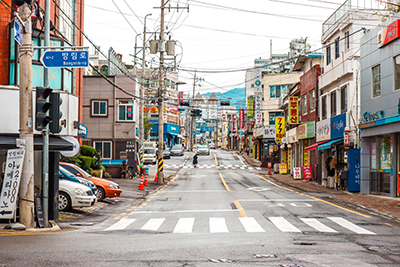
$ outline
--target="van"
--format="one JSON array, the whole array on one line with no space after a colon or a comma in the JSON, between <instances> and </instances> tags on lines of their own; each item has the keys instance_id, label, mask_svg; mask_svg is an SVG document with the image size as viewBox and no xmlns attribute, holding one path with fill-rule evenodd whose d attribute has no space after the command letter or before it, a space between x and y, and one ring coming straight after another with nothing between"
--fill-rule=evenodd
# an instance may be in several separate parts
<instances>
[{"instance_id":1,"label":"van","mask_svg":"<svg viewBox=\"0 0 400 267\"><path fill-rule=\"evenodd\" d=\"M149 163L156 164L157 160L157 143L155 142L145 142L142 149L143 153L143 163L145 164Z\"/></svg>"}]
</instances>

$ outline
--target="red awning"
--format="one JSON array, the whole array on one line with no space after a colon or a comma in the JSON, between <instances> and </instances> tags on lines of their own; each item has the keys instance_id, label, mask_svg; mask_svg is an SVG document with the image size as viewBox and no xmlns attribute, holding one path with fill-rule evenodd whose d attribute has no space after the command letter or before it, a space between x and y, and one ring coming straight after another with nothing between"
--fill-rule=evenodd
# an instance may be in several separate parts
<instances>
[{"instance_id":1,"label":"red awning","mask_svg":"<svg viewBox=\"0 0 400 267\"><path fill-rule=\"evenodd\" d=\"M324 141L313 144L305 148L305 151L310 151L316 149L317 149L318 145L324 144L325 143L331 140L326 140L328 141Z\"/></svg>"}]
</instances>

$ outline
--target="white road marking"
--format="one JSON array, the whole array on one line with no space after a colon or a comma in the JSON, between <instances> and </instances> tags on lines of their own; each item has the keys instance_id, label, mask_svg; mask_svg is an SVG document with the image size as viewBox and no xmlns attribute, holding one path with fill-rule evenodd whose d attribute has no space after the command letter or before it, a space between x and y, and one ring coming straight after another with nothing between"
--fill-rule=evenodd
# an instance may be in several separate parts
<instances>
[{"instance_id":1,"label":"white road marking","mask_svg":"<svg viewBox=\"0 0 400 267\"><path fill-rule=\"evenodd\" d=\"M239 217L239 219L243 226L247 232L265 232L265 231L258 223L253 217Z\"/></svg>"},{"instance_id":2,"label":"white road marking","mask_svg":"<svg viewBox=\"0 0 400 267\"><path fill-rule=\"evenodd\" d=\"M104 231L121 230L125 229L128 226L136 220L137 219L122 219L120 220L104 230Z\"/></svg>"},{"instance_id":3,"label":"white road marking","mask_svg":"<svg viewBox=\"0 0 400 267\"><path fill-rule=\"evenodd\" d=\"M259 167L255 168L258 170L261 170L261 168Z\"/></svg>"},{"instance_id":4,"label":"white road marking","mask_svg":"<svg viewBox=\"0 0 400 267\"><path fill-rule=\"evenodd\" d=\"M225 218L209 218L209 221L210 233L228 233L229 231L226 224Z\"/></svg>"},{"instance_id":5,"label":"white road marking","mask_svg":"<svg viewBox=\"0 0 400 267\"><path fill-rule=\"evenodd\" d=\"M211 166L207 166L207 168L211 168Z\"/></svg>"},{"instance_id":6,"label":"white road marking","mask_svg":"<svg viewBox=\"0 0 400 267\"><path fill-rule=\"evenodd\" d=\"M295 202L299 201L304 202L315 202L320 200L310 199L238 199L239 202L274 202ZM256 186L255 188L257 188ZM250 188L249 189L250 191Z\"/></svg>"},{"instance_id":7,"label":"white road marking","mask_svg":"<svg viewBox=\"0 0 400 267\"><path fill-rule=\"evenodd\" d=\"M253 169L253 168L249 166L248 169Z\"/></svg>"},{"instance_id":8,"label":"white road marking","mask_svg":"<svg viewBox=\"0 0 400 267\"><path fill-rule=\"evenodd\" d=\"M135 211L135 214L158 214L175 213L195 213L214 212L237 212L237 210L227 209L222 209L218 210L183 210L165 211Z\"/></svg>"},{"instance_id":9,"label":"white road marking","mask_svg":"<svg viewBox=\"0 0 400 267\"><path fill-rule=\"evenodd\" d=\"M173 231L173 233L191 233L192 231L195 218L180 218Z\"/></svg>"},{"instance_id":10,"label":"white road marking","mask_svg":"<svg viewBox=\"0 0 400 267\"><path fill-rule=\"evenodd\" d=\"M203 166L199 166L199 168L203 168Z\"/></svg>"},{"instance_id":11,"label":"white road marking","mask_svg":"<svg viewBox=\"0 0 400 267\"><path fill-rule=\"evenodd\" d=\"M240 169L244 170L245 168L244 167L240 167Z\"/></svg>"},{"instance_id":12,"label":"white road marking","mask_svg":"<svg viewBox=\"0 0 400 267\"><path fill-rule=\"evenodd\" d=\"M228 165L228 167L232 167L232 165Z\"/></svg>"},{"instance_id":13,"label":"white road marking","mask_svg":"<svg viewBox=\"0 0 400 267\"><path fill-rule=\"evenodd\" d=\"M235 167L241 167L239 165L235 165Z\"/></svg>"},{"instance_id":14,"label":"white road marking","mask_svg":"<svg viewBox=\"0 0 400 267\"><path fill-rule=\"evenodd\" d=\"M185 166L182 168L187 168L189 166Z\"/></svg>"},{"instance_id":15,"label":"white road marking","mask_svg":"<svg viewBox=\"0 0 400 267\"><path fill-rule=\"evenodd\" d=\"M300 218L302 221L320 232L336 233L337 231L323 224L319 221L317 219L311 218Z\"/></svg>"},{"instance_id":16,"label":"white road marking","mask_svg":"<svg viewBox=\"0 0 400 267\"><path fill-rule=\"evenodd\" d=\"M140 229L143 230L157 231L162 224L165 220L165 218L152 218L154 219L151 219Z\"/></svg>"},{"instance_id":17,"label":"white road marking","mask_svg":"<svg viewBox=\"0 0 400 267\"><path fill-rule=\"evenodd\" d=\"M358 226L343 218L339 217L329 217L327 218L345 228L358 234L376 235L376 234L370 231Z\"/></svg>"},{"instance_id":18,"label":"white road marking","mask_svg":"<svg viewBox=\"0 0 400 267\"><path fill-rule=\"evenodd\" d=\"M282 217L269 217L270 221L280 230L283 232L297 232L301 233L301 230L297 228L284 218Z\"/></svg>"}]
</instances>

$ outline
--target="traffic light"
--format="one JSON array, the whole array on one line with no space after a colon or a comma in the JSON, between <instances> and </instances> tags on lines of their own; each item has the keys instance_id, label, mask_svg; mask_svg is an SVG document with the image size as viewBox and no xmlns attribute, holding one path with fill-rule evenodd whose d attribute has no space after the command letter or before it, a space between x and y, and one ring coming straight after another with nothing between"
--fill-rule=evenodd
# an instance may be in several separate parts
<instances>
[{"instance_id":1,"label":"traffic light","mask_svg":"<svg viewBox=\"0 0 400 267\"><path fill-rule=\"evenodd\" d=\"M49 97L52 93L52 89L44 87L36 87L36 102L35 123L35 129L39 131L43 130L47 125L51 122L52 118L51 116L47 116L47 111L51 108L52 104L51 99L49 102Z\"/></svg>"},{"instance_id":2,"label":"traffic light","mask_svg":"<svg viewBox=\"0 0 400 267\"><path fill-rule=\"evenodd\" d=\"M202 113L202 111L198 109L195 109L191 110L191 116L200 117L201 117Z\"/></svg>"},{"instance_id":3,"label":"traffic light","mask_svg":"<svg viewBox=\"0 0 400 267\"><path fill-rule=\"evenodd\" d=\"M60 109L62 104L62 100L60 97L60 93L55 93L53 92L50 97L50 100L52 104L50 109L49 114L52 119L49 126L50 132L54 134L56 133L60 133L62 129L62 127L60 123L60 119L62 118L62 113Z\"/></svg>"},{"instance_id":4,"label":"traffic light","mask_svg":"<svg viewBox=\"0 0 400 267\"><path fill-rule=\"evenodd\" d=\"M30 5L32 4L32 0L15 0L13 1L15 5L20 6L22 6L25 2Z\"/></svg>"},{"instance_id":5,"label":"traffic light","mask_svg":"<svg viewBox=\"0 0 400 267\"><path fill-rule=\"evenodd\" d=\"M202 116L202 110L196 110L197 112L197 116L200 117Z\"/></svg>"}]
</instances>

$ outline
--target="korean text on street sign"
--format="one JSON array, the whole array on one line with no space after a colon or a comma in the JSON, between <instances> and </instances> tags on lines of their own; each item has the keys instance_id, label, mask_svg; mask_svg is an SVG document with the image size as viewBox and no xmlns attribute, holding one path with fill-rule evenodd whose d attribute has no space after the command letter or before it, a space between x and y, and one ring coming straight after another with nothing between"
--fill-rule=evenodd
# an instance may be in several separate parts
<instances>
[{"instance_id":1,"label":"korean text on street sign","mask_svg":"<svg viewBox=\"0 0 400 267\"><path fill-rule=\"evenodd\" d=\"M260 95L255 95L255 124L257 125L261 125L262 123L262 111L261 113L262 105L262 96Z\"/></svg>"},{"instance_id":2,"label":"korean text on street sign","mask_svg":"<svg viewBox=\"0 0 400 267\"><path fill-rule=\"evenodd\" d=\"M73 50L68 51L48 51L44 52L41 58L42 64L47 68L60 68L64 67L73 68L77 68L88 67L89 63L88 58L88 51L71 51Z\"/></svg>"},{"instance_id":3,"label":"korean text on street sign","mask_svg":"<svg viewBox=\"0 0 400 267\"><path fill-rule=\"evenodd\" d=\"M289 99L289 124L298 124L299 122L299 118L298 101L298 97L296 96L290 96Z\"/></svg>"},{"instance_id":4,"label":"korean text on street sign","mask_svg":"<svg viewBox=\"0 0 400 267\"><path fill-rule=\"evenodd\" d=\"M22 36L23 32L22 28L19 24L15 18L14 23L14 38L16 42L20 45L22 45Z\"/></svg>"},{"instance_id":5,"label":"korean text on street sign","mask_svg":"<svg viewBox=\"0 0 400 267\"><path fill-rule=\"evenodd\" d=\"M10 219L14 218L14 214L16 210L17 200L18 195L21 176L22 169L25 150L23 149L11 149L7 151L6 169L5 167L4 179L1 193L0 198L0 219Z\"/></svg>"},{"instance_id":6,"label":"korean text on street sign","mask_svg":"<svg viewBox=\"0 0 400 267\"><path fill-rule=\"evenodd\" d=\"M276 117L275 119L276 131L276 135L275 137L276 143L281 143L281 140L284 136L285 138L285 118L283 117Z\"/></svg>"},{"instance_id":7,"label":"korean text on street sign","mask_svg":"<svg viewBox=\"0 0 400 267\"><path fill-rule=\"evenodd\" d=\"M82 137L87 138L88 128L84 125L83 124L79 124L78 132L78 136L84 136Z\"/></svg>"},{"instance_id":8,"label":"korean text on street sign","mask_svg":"<svg viewBox=\"0 0 400 267\"><path fill-rule=\"evenodd\" d=\"M261 68L258 68L254 69L254 92L257 93L262 93L262 85L261 79L262 81L262 75Z\"/></svg>"}]
</instances>

